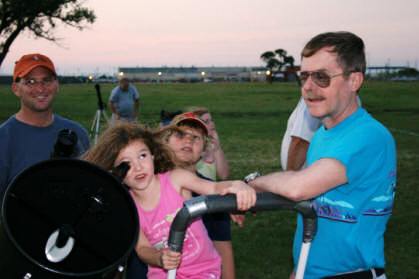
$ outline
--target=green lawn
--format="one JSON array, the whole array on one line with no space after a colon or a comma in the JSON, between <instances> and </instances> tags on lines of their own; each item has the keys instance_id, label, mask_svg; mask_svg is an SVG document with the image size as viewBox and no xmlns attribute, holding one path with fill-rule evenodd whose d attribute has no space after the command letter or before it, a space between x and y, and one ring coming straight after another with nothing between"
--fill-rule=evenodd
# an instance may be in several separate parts
<instances>
[{"instance_id":1,"label":"green lawn","mask_svg":"<svg viewBox=\"0 0 419 279\"><path fill-rule=\"evenodd\" d=\"M287 119L299 97L299 91L295 84L229 83L210 83L206 84L137 84L141 94L141 108L140 121L152 127L158 123L160 109L175 110L194 105L209 107L217 124L223 147L230 162L232 171L232 178L240 179L246 174L256 170L266 173L279 169L280 142L286 126ZM361 91L363 106L374 116L387 126L393 134L397 142L398 154L398 186L394 212L389 224L386 239L387 273L389 278L419 278L419 273L415 263L419 258L419 211L416 207L418 203L418 184L415 178L419 168L419 83L367 82ZM291 250L295 220L295 213L281 211L259 213L254 217L249 215L244 229L233 227L233 238L237 267L238 278L287 278L292 267ZM57 113L76 120L89 129L97 107L96 93L92 84L86 85L62 85L55 106ZM0 86L0 123L18 109L18 103L8 86ZM113 85L102 85L103 97L106 101Z\"/></svg>"}]
</instances>

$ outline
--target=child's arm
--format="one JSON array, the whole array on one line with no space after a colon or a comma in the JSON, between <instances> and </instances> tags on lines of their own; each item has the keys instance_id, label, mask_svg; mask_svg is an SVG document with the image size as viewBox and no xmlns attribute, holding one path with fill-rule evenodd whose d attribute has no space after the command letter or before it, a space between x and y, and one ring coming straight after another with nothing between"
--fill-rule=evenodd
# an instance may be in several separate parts
<instances>
[{"instance_id":1,"label":"child's arm","mask_svg":"<svg viewBox=\"0 0 419 279\"><path fill-rule=\"evenodd\" d=\"M177 189L179 193L184 189L203 195L218 194L224 195L230 193L236 194L237 198L237 204L239 210L247 210L255 204L256 200L256 194L254 189L243 182L238 180L236 181L232 181L214 182L203 179L188 171L181 169L176 169L171 172L171 178L172 182Z\"/></svg>"},{"instance_id":2,"label":"child's arm","mask_svg":"<svg viewBox=\"0 0 419 279\"><path fill-rule=\"evenodd\" d=\"M168 270L177 268L180 262L181 257L181 253L177 252L171 251L167 248L159 250L151 246L144 234L140 229L139 241L137 242L136 249L137 254L142 261L147 264L153 266L162 268Z\"/></svg>"}]
</instances>

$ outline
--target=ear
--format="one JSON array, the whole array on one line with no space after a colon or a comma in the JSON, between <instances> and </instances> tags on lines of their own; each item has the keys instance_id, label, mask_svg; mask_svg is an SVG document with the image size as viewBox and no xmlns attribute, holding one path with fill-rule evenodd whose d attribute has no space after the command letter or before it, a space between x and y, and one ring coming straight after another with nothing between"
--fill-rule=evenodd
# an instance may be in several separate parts
<instances>
[{"instance_id":1,"label":"ear","mask_svg":"<svg viewBox=\"0 0 419 279\"><path fill-rule=\"evenodd\" d=\"M351 82L350 85L353 92L358 92L361 87L364 80L364 74L360 72L353 72L352 74L351 72L350 78Z\"/></svg>"},{"instance_id":2,"label":"ear","mask_svg":"<svg viewBox=\"0 0 419 279\"><path fill-rule=\"evenodd\" d=\"M15 82L13 82L11 86L12 92L18 97L20 97L20 94L18 88L19 85Z\"/></svg>"}]
</instances>

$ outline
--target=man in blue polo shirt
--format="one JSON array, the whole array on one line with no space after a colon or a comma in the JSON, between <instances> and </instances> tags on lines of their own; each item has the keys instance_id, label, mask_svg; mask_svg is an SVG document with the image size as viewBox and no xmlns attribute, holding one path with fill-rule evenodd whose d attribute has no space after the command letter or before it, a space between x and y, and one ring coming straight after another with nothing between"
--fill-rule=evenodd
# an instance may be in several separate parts
<instances>
[{"instance_id":1,"label":"man in blue polo shirt","mask_svg":"<svg viewBox=\"0 0 419 279\"><path fill-rule=\"evenodd\" d=\"M112 122L114 123L117 121L124 121L133 122L137 121L138 114L139 108L139 93L134 85L130 83L128 77L122 76L119 81L119 85L114 88L111 93L109 99L109 106L112 112Z\"/></svg>"},{"instance_id":2,"label":"man in blue polo shirt","mask_svg":"<svg viewBox=\"0 0 419 279\"><path fill-rule=\"evenodd\" d=\"M394 139L388 130L357 104L357 95L363 82L366 66L364 44L361 38L349 32L328 32L316 36L309 41L303 49L300 78L302 83L301 92L311 115L321 119L322 125L312 138L307 155L307 168L300 171L291 171L279 172L256 178L248 183L257 188L284 196L296 201L314 199L314 204L318 217L318 229L309 254L304 278L374 278L385 279L384 234L392 210L396 180L396 151ZM299 215L294 242L294 262L297 266L302 240L302 220Z\"/></svg>"}]
</instances>

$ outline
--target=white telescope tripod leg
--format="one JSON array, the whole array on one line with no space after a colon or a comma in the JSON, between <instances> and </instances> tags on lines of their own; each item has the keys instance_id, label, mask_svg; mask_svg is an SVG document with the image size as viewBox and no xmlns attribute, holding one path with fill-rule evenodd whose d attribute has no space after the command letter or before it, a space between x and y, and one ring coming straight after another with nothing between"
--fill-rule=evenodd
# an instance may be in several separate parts
<instances>
[{"instance_id":1,"label":"white telescope tripod leg","mask_svg":"<svg viewBox=\"0 0 419 279\"><path fill-rule=\"evenodd\" d=\"M100 124L100 120L101 114L99 109L97 112L96 122L95 133L94 142L96 145L97 141L98 135L99 134Z\"/></svg>"},{"instance_id":2,"label":"white telescope tripod leg","mask_svg":"<svg viewBox=\"0 0 419 279\"><path fill-rule=\"evenodd\" d=\"M97 111L94 115L91 127L90 128L90 133L93 138L94 133L94 129L96 125L97 115Z\"/></svg>"},{"instance_id":3,"label":"white telescope tripod leg","mask_svg":"<svg viewBox=\"0 0 419 279\"><path fill-rule=\"evenodd\" d=\"M176 270L178 269L173 269L168 271L168 275L167 279L175 279L176 277Z\"/></svg>"},{"instance_id":4,"label":"white telescope tripod leg","mask_svg":"<svg viewBox=\"0 0 419 279\"><path fill-rule=\"evenodd\" d=\"M297 269L295 279L303 279L307 261L308 256L311 244L311 242L303 242L302 245L299 257Z\"/></svg>"}]
</instances>

